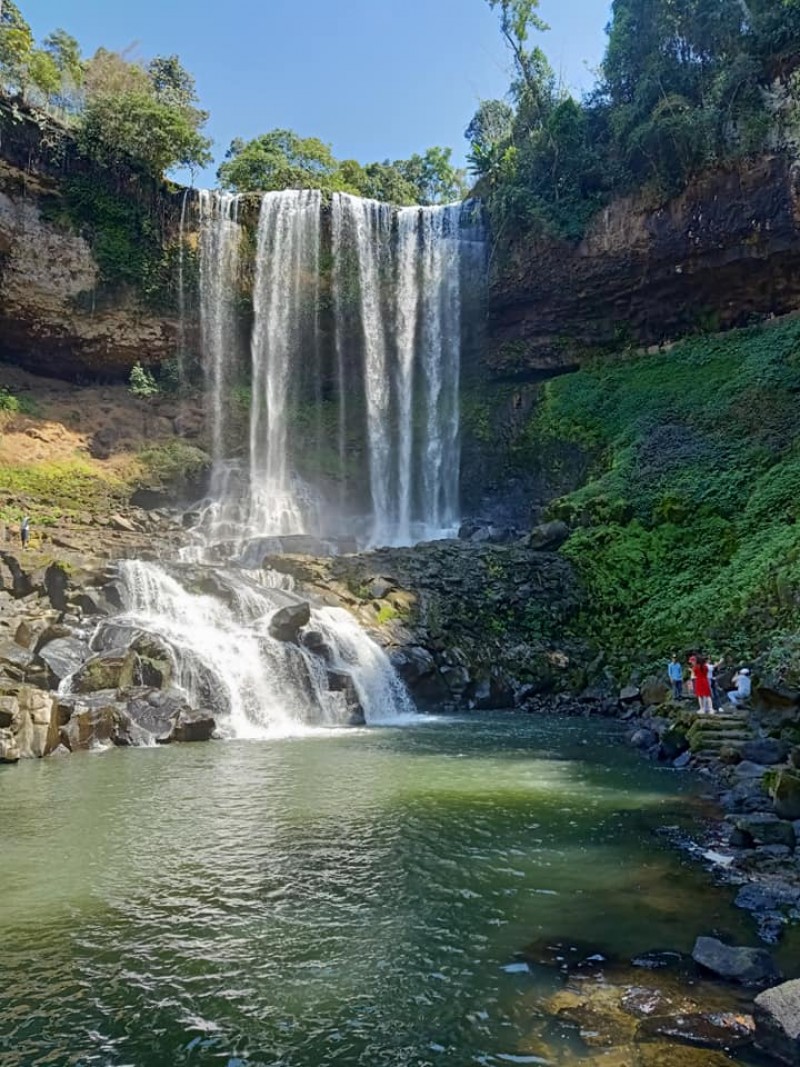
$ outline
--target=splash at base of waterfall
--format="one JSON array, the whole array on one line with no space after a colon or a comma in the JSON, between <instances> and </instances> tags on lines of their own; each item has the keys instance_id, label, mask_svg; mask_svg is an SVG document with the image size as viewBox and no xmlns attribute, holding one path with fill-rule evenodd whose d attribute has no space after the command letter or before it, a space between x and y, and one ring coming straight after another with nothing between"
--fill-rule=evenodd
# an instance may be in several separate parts
<instances>
[{"instance_id":1,"label":"splash at base of waterfall","mask_svg":"<svg viewBox=\"0 0 800 1067\"><path fill-rule=\"evenodd\" d=\"M343 609L314 606L288 588L290 580L271 582L269 573L180 564L167 568L143 561L123 561L119 566L123 612L100 626L98 637L108 630L112 643L120 633L147 633L164 647L172 662L174 683L194 707L212 711L221 735L233 738L277 738L345 725L403 723L415 714L413 704L385 653ZM290 625L290 638L276 637L287 614L302 622Z\"/></svg>"}]
</instances>

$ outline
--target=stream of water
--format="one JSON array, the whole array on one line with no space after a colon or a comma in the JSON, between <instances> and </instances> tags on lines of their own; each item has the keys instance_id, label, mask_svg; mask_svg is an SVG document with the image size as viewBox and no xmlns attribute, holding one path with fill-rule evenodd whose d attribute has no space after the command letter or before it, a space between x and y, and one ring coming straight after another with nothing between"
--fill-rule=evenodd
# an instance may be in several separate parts
<instances>
[{"instance_id":1,"label":"stream of water","mask_svg":"<svg viewBox=\"0 0 800 1067\"><path fill-rule=\"evenodd\" d=\"M652 949L690 950L695 935L715 931L752 944L754 934L746 916L653 832L657 825L694 817L686 777L648 766L607 736L605 724L512 717L485 717L263 742L187 745L36 761L0 771L6 813L0 897L4 910L0 1051L3 1067L166 1067L377 1067L526 1063L580 1064L587 1053L572 1028L548 1024L542 1003L562 982L556 973L520 962L519 953L532 942L580 943L627 959Z\"/></svg>"}]
</instances>

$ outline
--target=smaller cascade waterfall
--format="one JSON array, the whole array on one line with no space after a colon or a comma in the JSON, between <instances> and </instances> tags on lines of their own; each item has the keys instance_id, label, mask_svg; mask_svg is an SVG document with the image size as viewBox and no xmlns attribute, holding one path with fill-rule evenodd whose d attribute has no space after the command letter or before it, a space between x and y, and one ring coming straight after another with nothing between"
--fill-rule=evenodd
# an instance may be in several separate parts
<instances>
[{"instance_id":1,"label":"smaller cascade waterfall","mask_svg":"<svg viewBox=\"0 0 800 1067\"><path fill-rule=\"evenodd\" d=\"M350 685L368 724L400 722L415 710L386 655L343 609L312 608L310 620L298 643L280 640L270 635L270 622L277 611L303 600L285 588L286 582L242 571L177 566L169 570L150 562L126 561L119 564L124 613L109 622L115 629L142 630L161 639L172 652L176 682L194 706L212 709L224 734L242 739L292 735L311 727L343 725L349 718L354 698L345 696Z\"/></svg>"}]
</instances>

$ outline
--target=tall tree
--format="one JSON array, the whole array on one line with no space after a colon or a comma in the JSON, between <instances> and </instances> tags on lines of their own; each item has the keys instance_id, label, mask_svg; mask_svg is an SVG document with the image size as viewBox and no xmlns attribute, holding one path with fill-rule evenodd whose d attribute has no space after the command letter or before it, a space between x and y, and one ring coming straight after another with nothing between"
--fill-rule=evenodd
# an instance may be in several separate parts
<instances>
[{"instance_id":1,"label":"tall tree","mask_svg":"<svg viewBox=\"0 0 800 1067\"><path fill-rule=\"evenodd\" d=\"M28 67L34 46L34 39L30 26L24 18L14 0L3 0L0 4L0 83L13 90L23 90L28 80Z\"/></svg>"}]
</instances>

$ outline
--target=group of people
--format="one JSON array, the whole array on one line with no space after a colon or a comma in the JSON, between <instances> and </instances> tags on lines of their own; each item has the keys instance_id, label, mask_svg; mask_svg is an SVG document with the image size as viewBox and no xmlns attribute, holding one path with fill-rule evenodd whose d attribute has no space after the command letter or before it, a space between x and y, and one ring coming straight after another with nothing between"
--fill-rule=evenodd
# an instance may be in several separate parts
<instances>
[{"instance_id":1,"label":"group of people","mask_svg":"<svg viewBox=\"0 0 800 1067\"><path fill-rule=\"evenodd\" d=\"M699 703L700 714L712 714L719 710L722 702L716 675L724 666L724 658L714 663L708 657L698 654L691 654L688 659L691 687ZM733 677L732 682L735 688L727 692L727 701L737 707L750 698L752 687L749 668L741 666ZM674 699L679 700L683 698L684 668L676 652L668 665L668 675Z\"/></svg>"}]
</instances>

